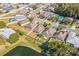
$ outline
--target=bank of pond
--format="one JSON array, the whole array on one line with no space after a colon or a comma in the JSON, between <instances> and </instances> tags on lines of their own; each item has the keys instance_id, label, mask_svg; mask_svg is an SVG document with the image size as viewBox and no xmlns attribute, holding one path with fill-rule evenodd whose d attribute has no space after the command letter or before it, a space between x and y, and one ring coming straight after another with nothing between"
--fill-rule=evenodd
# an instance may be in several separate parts
<instances>
[{"instance_id":1,"label":"bank of pond","mask_svg":"<svg viewBox=\"0 0 79 59\"><path fill-rule=\"evenodd\" d=\"M19 47L16 47L10 51L6 54L3 56L41 56L39 55L41 54L36 51L28 47L21 46L17 46Z\"/></svg>"}]
</instances>

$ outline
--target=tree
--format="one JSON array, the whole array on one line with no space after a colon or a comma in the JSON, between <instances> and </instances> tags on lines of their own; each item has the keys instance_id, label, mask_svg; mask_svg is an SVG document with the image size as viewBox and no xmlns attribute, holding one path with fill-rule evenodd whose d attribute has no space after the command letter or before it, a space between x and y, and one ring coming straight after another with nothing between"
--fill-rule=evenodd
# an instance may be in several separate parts
<instances>
[{"instance_id":1,"label":"tree","mask_svg":"<svg viewBox=\"0 0 79 59\"><path fill-rule=\"evenodd\" d=\"M60 46L60 42L58 42L58 41L54 39L55 40L51 41L48 47L51 48L55 48L59 46Z\"/></svg>"},{"instance_id":2,"label":"tree","mask_svg":"<svg viewBox=\"0 0 79 59\"><path fill-rule=\"evenodd\" d=\"M9 39L6 40L10 42L10 43L14 43L18 41L19 37L24 35L25 33L18 30L16 30L16 33L12 34Z\"/></svg>"},{"instance_id":3,"label":"tree","mask_svg":"<svg viewBox=\"0 0 79 59\"><path fill-rule=\"evenodd\" d=\"M6 27L6 23L2 21L0 21L0 28L2 28Z\"/></svg>"},{"instance_id":4,"label":"tree","mask_svg":"<svg viewBox=\"0 0 79 59\"><path fill-rule=\"evenodd\" d=\"M33 20L33 18L29 18L29 21L32 22Z\"/></svg>"},{"instance_id":5,"label":"tree","mask_svg":"<svg viewBox=\"0 0 79 59\"><path fill-rule=\"evenodd\" d=\"M25 33L21 31L17 30L16 29L16 33L20 36L24 35Z\"/></svg>"},{"instance_id":6,"label":"tree","mask_svg":"<svg viewBox=\"0 0 79 59\"><path fill-rule=\"evenodd\" d=\"M67 16L68 17L79 18L79 4L62 4L60 5L59 3L58 7L56 7L54 12L60 15Z\"/></svg>"},{"instance_id":7,"label":"tree","mask_svg":"<svg viewBox=\"0 0 79 59\"><path fill-rule=\"evenodd\" d=\"M45 55L56 56L68 56L72 55L75 56L79 55L79 53L78 49L74 47L67 43L61 42L59 42L59 41L55 39L53 40L50 42L49 41L48 49L44 49L44 53Z\"/></svg>"},{"instance_id":8,"label":"tree","mask_svg":"<svg viewBox=\"0 0 79 59\"><path fill-rule=\"evenodd\" d=\"M45 27L48 25L45 21L43 25Z\"/></svg>"},{"instance_id":9,"label":"tree","mask_svg":"<svg viewBox=\"0 0 79 59\"><path fill-rule=\"evenodd\" d=\"M13 33L15 34L12 34L8 40L10 43L14 43L18 40L19 36L17 33Z\"/></svg>"}]
</instances>

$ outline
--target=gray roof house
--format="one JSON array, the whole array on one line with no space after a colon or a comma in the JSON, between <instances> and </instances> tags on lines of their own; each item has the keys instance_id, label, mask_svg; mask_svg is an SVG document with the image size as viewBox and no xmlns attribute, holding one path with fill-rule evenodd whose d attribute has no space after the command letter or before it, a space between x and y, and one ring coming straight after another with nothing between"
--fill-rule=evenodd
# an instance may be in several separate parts
<instances>
[{"instance_id":1,"label":"gray roof house","mask_svg":"<svg viewBox=\"0 0 79 59\"><path fill-rule=\"evenodd\" d=\"M12 11L11 10L15 9L11 4L7 3L3 3L0 5L4 10L8 11Z\"/></svg>"},{"instance_id":2,"label":"gray roof house","mask_svg":"<svg viewBox=\"0 0 79 59\"><path fill-rule=\"evenodd\" d=\"M42 33L45 29L45 27L41 24L38 22L36 27L33 31L37 33L38 34Z\"/></svg>"},{"instance_id":3,"label":"gray roof house","mask_svg":"<svg viewBox=\"0 0 79 59\"><path fill-rule=\"evenodd\" d=\"M15 8L11 6L3 9L6 10L8 12L15 9Z\"/></svg>"},{"instance_id":4,"label":"gray roof house","mask_svg":"<svg viewBox=\"0 0 79 59\"><path fill-rule=\"evenodd\" d=\"M20 26L24 26L30 23L29 19L24 19L26 20L19 21L18 23Z\"/></svg>"},{"instance_id":5,"label":"gray roof house","mask_svg":"<svg viewBox=\"0 0 79 59\"><path fill-rule=\"evenodd\" d=\"M52 16L51 12L47 12L45 11L44 15L41 16L44 16L45 19L48 19L52 17Z\"/></svg>"},{"instance_id":6,"label":"gray roof house","mask_svg":"<svg viewBox=\"0 0 79 59\"><path fill-rule=\"evenodd\" d=\"M72 24L76 27L79 27L79 20L77 20Z\"/></svg>"},{"instance_id":7,"label":"gray roof house","mask_svg":"<svg viewBox=\"0 0 79 59\"><path fill-rule=\"evenodd\" d=\"M1 34L4 38L8 39L9 38L11 34L16 33L13 29L9 28L2 28L4 29L0 29L0 36Z\"/></svg>"},{"instance_id":8,"label":"gray roof house","mask_svg":"<svg viewBox=\"0 0 79 59\"><path fill-rule=\"evenodd\" d=\"M51 28L46 29L43 33L44 33L44 35L48 38L52 37L53 35L56 31L56 29L51 27Z\"/></svg>"},{"instance_id":9,"label":"gray roof house","mask_svg":"<svg viewBox=\"0 0 79 59\"><path fill-rule=\"evenodd\" d=\"M73 32L72 32L70 33L69 34L67 38L66 42L69 43L75 47L79 48L79 37L75 35L77 34Z\"/></svg>"},{"instance_id":10,"label":"gray roof house","mask_svg":"<svg viewBox=\"0 0 79 59\"><path fill-rule=\"evenodd\" d=\"M68 33L65 31L58 31L60 32L56 32L53 36L53 38L57 39L62 42L64 42L67 37Z\"/></svg>"},{"instance_id":11,"label":"gray roof house","mask_svg":"<svg viewBox=\"0 0 79 59\"><path fill-rule=\"evenodd\" d=\"M26 16L22 15L15 15L17 16L12 16L14 17L10 18L9 22L11 23L15 22L13 23L17 23L18 22L26 19Z\"/></svg>"},{"instance_id":12,"label":"gray roof house","mask_svg":"<svg viewBox=\"0 0 79 59\"><path fill-rule=\"evenodd\" d=\"M25 28L32 29L31 24L32 23L28 23L28 24L24 26Z\"/></svg>"}]
</instances>

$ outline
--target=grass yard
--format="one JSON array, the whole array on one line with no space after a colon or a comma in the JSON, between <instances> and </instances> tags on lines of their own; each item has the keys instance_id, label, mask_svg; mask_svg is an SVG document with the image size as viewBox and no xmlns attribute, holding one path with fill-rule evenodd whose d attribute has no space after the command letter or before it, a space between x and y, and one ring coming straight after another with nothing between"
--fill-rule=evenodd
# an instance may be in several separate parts
<instances>
[{"instance_id":1,"label":"grass yard","mask_svg":"<svg viewBox=\"0 0 79 59\"><path fill-rule=\"evenodd\" d=\"M6 23L6 24L9 23L9 18L5 18L4 16L3 20L1 17L0 21L2 21Z\"/></svg>"},{"instance_id":2,"label":"grass yard","mask_svg":"<svg viewBox=\"0 0 79 59\"><path fill-rule=\"evenodd\" d=\"M19 25L15 23L15 24L8 25L8 27L12 28L12 29L21 31L27 34L30 30L28 29L23 28L25 27L19 26Z\"/></svg>"},{"instance_id":3,"label":"grass yard","mask_svg":"<svg viewBox=\"0 0 79 59\"><path fill-rule=\"evenodd\" d=\"M0 56L4 55L8 53L14 49L14 51L17 50L15 48L19 46L29 47L29 48L27 48L28 50L32 50L32 51L30 51L30 54L33 52L35 53L35 55L37 54L38 55L41 52L41 48L38 45L31 42L28 39L23 41L23 40L18 40L16 43L11 44L11 45L0 51ZM24 54L26 55L27 53L25 54L25 52L27 52L26 49L24 49L25 51L24 53L22 53L24 55ZM15 54L15 52L12 55L14 55ZM20 54L17 52L17 54ZM20 49L22 49L21 47ZM35 50L36 52L34 52ZM39 52L37 53L37 52ZM28 52L29 53L29 52ZM21 54L20 55L21 55Z\"/></svg>"}]
</instances>

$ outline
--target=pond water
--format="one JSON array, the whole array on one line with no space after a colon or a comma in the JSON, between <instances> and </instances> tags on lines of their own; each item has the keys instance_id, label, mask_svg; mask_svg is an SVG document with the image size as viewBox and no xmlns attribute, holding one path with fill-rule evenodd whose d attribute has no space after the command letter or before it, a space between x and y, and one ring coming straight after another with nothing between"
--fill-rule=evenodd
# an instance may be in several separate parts
<instances>
[{"instance_id":1,"label":"pond water","mask_svg":"<svg viewBox=\"0 0 79 59\"><path fill-rule=\"evenodd\" d=\"M6 54L4 55L7 56L40 56L40 53L39 53L32 49L27 47L21 46L19 46L15 48Z\"/></svg>"}]
</instances>

